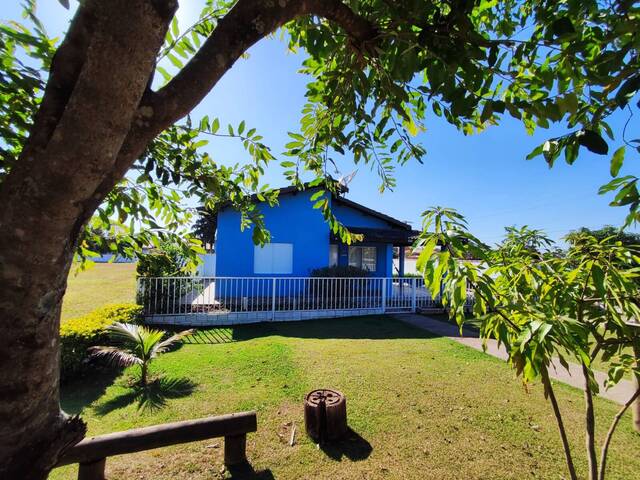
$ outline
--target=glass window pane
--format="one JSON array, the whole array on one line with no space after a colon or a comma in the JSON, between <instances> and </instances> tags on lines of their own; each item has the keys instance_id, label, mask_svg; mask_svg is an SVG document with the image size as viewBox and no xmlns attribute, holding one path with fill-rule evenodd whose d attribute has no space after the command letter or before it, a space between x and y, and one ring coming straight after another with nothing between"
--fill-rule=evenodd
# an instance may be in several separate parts
<instances>
[{"instance_id":1,"label":"glass window pane","mask_svg":"<svg viewBox=\"0 0 640 480\"><path fill-rule=\"evenodd\" d=\"M329 256L329 265L330 267L337 266L338 264L338 245L332 244L330 245Z\"/></svg>"},{"instance_id":2,"label":"glass window pane","mask_svg":"<svg viewBox=\"0 0 640 480\"><path fill-rule=\"evenodd\" d=\"M362 247L362 268L372 272L376 270L376 247Z\"/></svg>"},{"instance_id":3,"label":"glass window pane","mask_svg":"<svg viewBox=\"0 0 640 480\"><path fill-rule=\"evenodd\" d=\"M349 265L355 267L362 268L362 247L353 247L349 246Z\"/></svg>"}]
</instances>

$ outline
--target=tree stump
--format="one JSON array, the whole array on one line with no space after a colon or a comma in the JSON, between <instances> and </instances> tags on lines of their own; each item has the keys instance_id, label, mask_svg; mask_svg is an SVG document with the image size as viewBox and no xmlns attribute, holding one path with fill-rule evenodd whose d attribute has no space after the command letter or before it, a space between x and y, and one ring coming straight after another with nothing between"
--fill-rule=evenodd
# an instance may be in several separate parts
<instances>
[{"instance_id":1,"label":"tree stump","mask_svg":"<svg viewBox=\"0 0 640 480\"><path fill-rule=\"evenodd\" d=\"M345 436L348 430L346 408L346 398L341 392L327 389L317 389L305 395L304 410L305 425L307 433L312 439L318 443L322 443L329 441L337 440Z\"/></svg>"}]
</instances>

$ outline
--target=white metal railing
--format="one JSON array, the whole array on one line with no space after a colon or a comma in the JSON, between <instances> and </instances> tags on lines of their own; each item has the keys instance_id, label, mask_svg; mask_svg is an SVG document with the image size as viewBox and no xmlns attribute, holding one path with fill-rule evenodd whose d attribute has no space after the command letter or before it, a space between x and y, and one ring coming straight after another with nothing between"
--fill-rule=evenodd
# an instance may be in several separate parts
<instances>
[{"instance_id":1,"label":"white metal railing","mask_svg":"<svg viewBox=\"0 0 640 480\"><path fill-rule=\"evenodd\" d=\"M156 277L138 279L138 302L143 305L143 314L148 322L158 323L204 325L224 325L262 321L281 320L295 320L403 311L414 312L419 308L441 308L440 298L432 298L421 278L375 278L371 277L351 278L282 277Z\"/></svg>"}]
</instances>

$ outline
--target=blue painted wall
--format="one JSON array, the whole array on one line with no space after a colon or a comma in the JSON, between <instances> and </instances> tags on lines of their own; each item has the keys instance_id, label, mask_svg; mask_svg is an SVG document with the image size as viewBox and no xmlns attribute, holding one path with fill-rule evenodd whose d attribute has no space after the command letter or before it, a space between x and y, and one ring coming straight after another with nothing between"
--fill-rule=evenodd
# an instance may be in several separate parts
<instances>
[{"instance_id":1,"label":"blue painted wall","mask_svg":"<svg viewBox=\"0 0 640 480\"><path fill-rule=\"evenodd\" d=\"M346 205L343 205L336 201L331 204L332 211L336 217L342 224L353 227L376 228L394 228L384 220L372 216Z\"/></svg>"},{"instance_id":2,"label":"blue painted wall","mask_svg":"<svg viewBox=\"0 0 640 480\"><path fill-rule=\"evenodd\" d=\"M270 231L272 243L293 243L293 273L288 275L279 274L275 276L309 276L313 269L329 266L329 246L330 230L320 211L313 209L310 197L316 190L312 189L307 191L284 195L279 200L279 204L273 207L261 202L258 207L264 216L266 227ZM250 228L240 231L240 213L229 207L218 212L218 220L215 250L216 254L216 276L243 277L269 277L273 274L254 274L254 246ZM337 218L346 226L377 228L394 228L385 221L336 202L332 202L331 208ZM391 244L370 243L364 242L357 245L366 246L375 246L377 250L377 259L375 277L392 276L393 260L393 250ZM348 265L348 245L339 245L338 265Z\"/></svg>"},{"instance_id":3,"label":"blue painted wall","mask_svg":"<svg viewBox=\"0 0 640 480\"><path fill-rule=\"evenodd\" d=\"M308 276L313 269L327 266L329 261L329 227L319 210L314 210L310 197L315 190L309 190L299 193L283 195L278 206L271 207L264 202L258 206L264 216L266 227L270 231L272 243L293 243L293 274L278 276ZM254 246L250 229L240 230L240 213L228 207L219 213L216 240L216 276L274 276L254 274Z\"/></svg>"}]
</instances>

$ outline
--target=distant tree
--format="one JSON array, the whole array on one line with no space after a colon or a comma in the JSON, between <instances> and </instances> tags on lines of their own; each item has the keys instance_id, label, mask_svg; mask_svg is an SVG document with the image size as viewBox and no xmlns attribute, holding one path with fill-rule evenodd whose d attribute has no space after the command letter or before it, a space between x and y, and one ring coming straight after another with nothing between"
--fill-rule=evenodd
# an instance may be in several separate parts
<instances>
[{"instance_id":1,"label":"distant tree","mask_svg":"<svg viewBox=\"0 0 640 480\"><path fill-rule=\"evenodd\" d=\"M606 225L601 228L593 230L585 227L580 228L576 231L573 231L568 234L567 238L570 242L573 238L578 238L584 234L591 236L601 241L607 238L612 238L619 241L624 245L629 246L640 247L640 234L631 232L611 225Z\"/></svg>"},{"instance_id":2,"label":"distant tree","mask_svg":"<svg viewBox=\"0 0 640 480\"><path fill-rule=\"evenodd\" d=\"M627 231L610 225L607 225L599 229L593 230L584 227L574 232L568 234L567 239L570 243L586 234L602 241L606 239L612 239L620 242L626 246L640 251L640 234ZM640 398L631 404L631 409L633 417L633 428L640 433ZM633 375L633 381L636 388L640 388L640 374L637 373ZM636 348L633 351L636 363L640 362L640 349ZM638 268L639 264L631 264L630 268ZM640 305L640 297L635 300ZM640 275L636 281L640 284Z\"/></svg>"},{"instance_id":3,"label":"distant tree","mask_svg":"<svg viewBox=\"0 0 640 480\"><path fill-rule=\"evenodd\" d=\"M483 339L494 338L507 350L509 362L524 381L541 380L545 396L550 402L558 425L570 478L576 480L580 477L576 470L562 415L549 375L549 368L556 357L565 368L570 360L581 366L584 379L586 453L589 480L605 479L608 449L619 420L632 403L640 397L640 387L636 389L614 418L602 445L599 461L596 454L594 397L600 387L594 376L593 361L601 355L608 372L607 386L614 386L627 372L638 376L640 368L634 355L628 353L629 348L640 352L640 329L632 322L640 317L637 299L640 294L639 250L622 244L614 238L606 237L600 240L588 233L574 233L565 256L557 256L551 241L539 230L508 228L505 240L493 249L488 249L468 231L464 217L454 210L435 208L424 212L424 231L419 241L423 248L417 263L418 268L424 275L426 285L434 295L441 293L443 304L461 327L465 321L465 303L469 295L473 296L475 321ZM480 264L464 260L469 252L481 260ZM436 249L437 244L443 244L446 248Z\"/></svg>"},{"instance_id":4,"label":"distant tree","mask_svg":"<svg viewBox=\"0 0 640 480\"><path fill-rule=\"evenodd\" d=\"M197 238L206 246L208 245L213 246L215 242L215 238L217 227L217 213L215 210L211 210L204 206L199 208L198 209L198 217L193 226L192 233Z\"/></svg>"}]
</instances>

